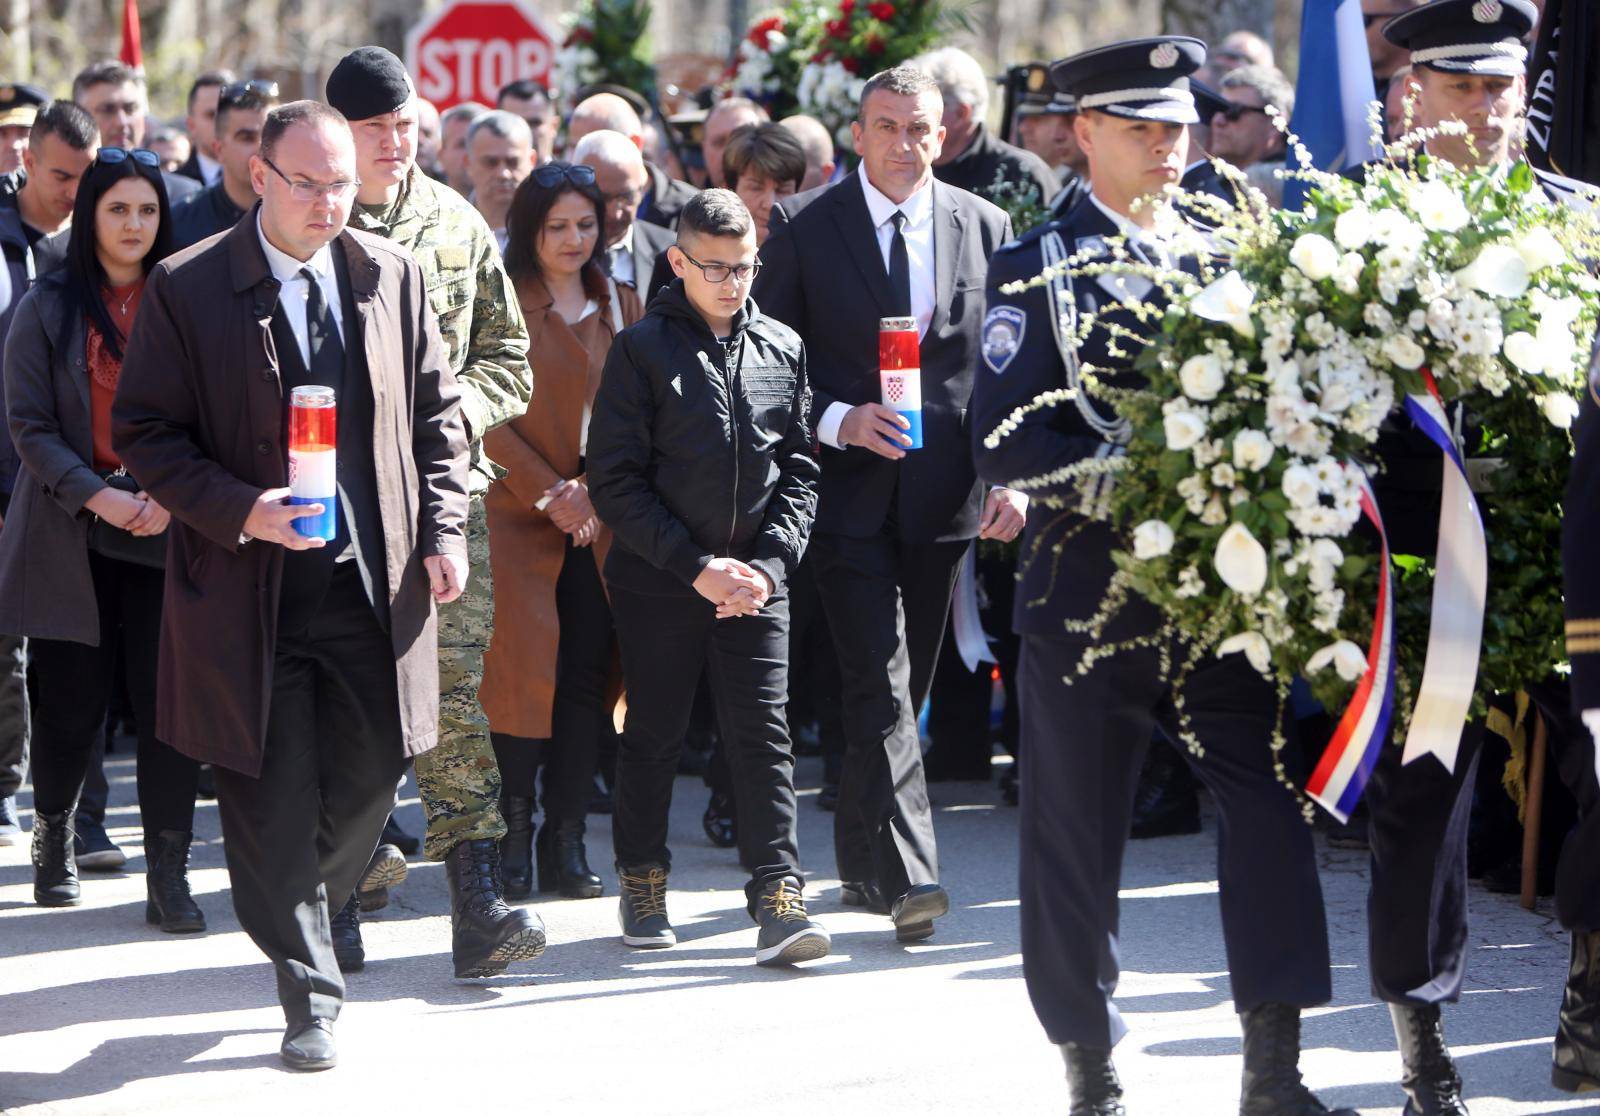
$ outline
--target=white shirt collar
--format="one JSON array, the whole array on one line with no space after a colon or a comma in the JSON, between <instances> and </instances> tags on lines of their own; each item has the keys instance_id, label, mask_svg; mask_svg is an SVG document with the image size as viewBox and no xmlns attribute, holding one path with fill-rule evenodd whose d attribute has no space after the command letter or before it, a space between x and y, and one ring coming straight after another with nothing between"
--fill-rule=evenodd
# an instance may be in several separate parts
<instances>
[{"instance_id":1,"label":"white shirt collar","mask_svg":"<svg viewBox=\"0 0 1600 1116\"><path fill-rule=\"evenodd\" d=\"M610 249L612 251L631 254L634 246L636 219L635 223L631 221L622 239Z\"/></svg>"},{"instance_id":2,"label":"white shirt collar","mask_svg":"<svg viewBox=\"0 0 1600 1116\"><path fill-rule=\"evenodd\" d=\"M281 285L299 279L301 268L308 266L315 272L320 280L332 284L335 280L331 245L325 245L308 260L303 263L273 246L262 231L259 211L257 218L258 236L270 270Z\"/></svg>"},{"instance_id":3,"label":"white shirt collar","mask_svg":"<svg viewBox=\"0 0 1600 1116\"><path fill-rule=\"evenodd\" d=\"M201 172L204 184L213 186L218 180L222 171L221 164L204 153L197 150L196 154L197 164Z\"/></svg>"},{"instance_id":4,"label":"white shirt collar","mask_svg":"<svg viewBox=\"0 0 1600 1116\"><path fill-rule=\"evenodd\" d=\"M901 205L893 202L872 184L864 167L859 174L870 215L875 228L888 222L897 209L906 215L908 227L916 228L932 221L932 185L934 180L931 173L926 182Z\"/></svg>"}]
</instances>

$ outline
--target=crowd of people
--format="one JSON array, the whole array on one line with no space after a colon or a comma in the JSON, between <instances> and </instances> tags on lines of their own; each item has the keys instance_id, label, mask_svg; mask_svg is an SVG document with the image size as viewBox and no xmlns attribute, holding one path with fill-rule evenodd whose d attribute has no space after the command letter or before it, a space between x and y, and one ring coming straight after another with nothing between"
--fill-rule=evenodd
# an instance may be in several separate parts
<instances>
[{"instance_id":1,"label":"crowd of people","mask_svg":"<svg viewBox=\"0 0 1600 1116\"><path fill-rule=\"evenodd\" d=\"M1112 44L1045 66L997 129L985 69L965 51L945 47L866 81L847 154L819 121L724 97L685 127L624 87L586 89L568 112L535 81L439 113L388 50L364 46L338 62L319 100L284 101L275 82L211 70L194 79L181 128L152 119L142 73L115 62L89 66L64 94L0 85L0 315L7 428L0 473L0 843L22 840L14 797L31 769L34 900L72 907L89 872L126 863L104 830L106 741L132 724L150 923L171 934L207 929L187 878L197 796L215 796L239 923L274 964L291 1068L332 1067L344 975L362 968L361 914L383 908L416 852L447 865L454 975L481 978L539 959L548 941L532 896L616 897L627 947L672 947L670 806L678 774L705 776L704 834L740 859L759 965L791 965L827 955L828 928L811 915L796 828L795 754L821 754L842 903L878 913L899 942L927 940L948 909L927 782L990 777L997 748L1017 756L998 791L1019 808L1024 975L1046 1034L1062 1049L1075 1115L1123 1112L1111 1051L1126 1029L1116 1008L1118 884L1125 838L1198 832L1197 779L1217 804L1221 914L1244 1041L1244 1116L1325 1114L1299 1074L1299 1012L1331 998L1327 930L1310 829L1273 772L1274 695L1237 653L1199 669L1186 696L1205 754L1182 751L1152 615L1128 618L1144 645L1067 687L1085 645L1063 625L1096 609L1120 536L1092 514L1033 514L1018 482L1115 446L1118 418L1074 390L1079 362L1126 373L1131 357L1111 339L1148 329L1088 282L1006 286L1107 237L1163 253L1148 200L1170 184L1227 197L1214 156L1278 202L1294 89L1260 36L1241 30L1214 47L1174 35ZM1469 818L1494 813L1478 772L1484 732L1469 725L1454 774L1380 760L1363 818L1331 835L1372 847L1371 979L1393 1013L1408 1113L1467 1112L1441 1016L1465 978ZM1434 154L1489 166L1517 160L1528 0L1436 0L1373 13L1366 30L1390 121L1466 119L1480 142ZM1557 902L1575 945L1553 1076L1561 1088L1600 1088L1600 894L1563 863ZM890 407L879 390L880 330L915 331L921 381L915 406ZM397 790L413 767L428 826L419 842L392 819ZM1074 350L1051 324L1072 303L1112 324ZM612 814L610 864L591 864L586 818ZM997 203L1030 196L1044 223L1028 231ZM1578 183L1539 176L1553 204L1581 204ZM1019 434L986 448L984 434L1026 412ZM1016 545L1056 560L1018 566ZM1328 719L1306 710L1308 745ZM333 428L308 416L333 400Z\"/></svg>"}]
</instances>

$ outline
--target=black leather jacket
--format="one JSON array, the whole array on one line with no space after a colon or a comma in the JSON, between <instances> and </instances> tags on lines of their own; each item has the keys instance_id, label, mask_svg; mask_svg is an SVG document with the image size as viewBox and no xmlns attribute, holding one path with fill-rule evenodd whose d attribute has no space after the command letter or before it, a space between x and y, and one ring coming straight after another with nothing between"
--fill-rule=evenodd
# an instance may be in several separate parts
<instances>
[{"instance_id":1,"label":"black leather jacket","mask_svg":"<svg viewBox=\"0 0 1600 1116\"><path fill-rule=\"evenodd\" d=\"M595 510L616 537L604 571L609 583L640 592L676 595L686 592L712 557L736 557L764 571L780 591L803 553L815 514L819 470L813 451L804 348L796 333L747 302L725 343L719 341L687 300L679 279L653 300L644 318L618 335L610 350L593 409L587 444L587 480Z\"/></svg>"}]
</instances>

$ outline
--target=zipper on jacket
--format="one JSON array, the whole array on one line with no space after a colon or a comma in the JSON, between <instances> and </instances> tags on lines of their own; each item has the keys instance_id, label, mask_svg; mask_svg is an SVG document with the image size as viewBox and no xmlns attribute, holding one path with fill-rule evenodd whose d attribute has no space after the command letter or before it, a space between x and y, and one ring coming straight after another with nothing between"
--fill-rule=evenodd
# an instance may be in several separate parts
<instances>
[{"instance_id":1,"label":"zipper on jacket","mask_svg":"<svg viewBox=\"0 0 1600 1116\"><path fill-rule=\"evenodd\" d=\"M739 504L738 495L740 472L739 464L740 450L738 443L738 418L737 409L739 394L739 380L745 350L743 338L735 336L728 343L718 342L723 354L723 366L728 392L730 427L730 443L732 447L734 480L732 494L729 534L724 556L731 556L732 545L736 535ZM729 347L732 343L739 346L738 367L730 358Z\"/></svg>"}]
</instances>

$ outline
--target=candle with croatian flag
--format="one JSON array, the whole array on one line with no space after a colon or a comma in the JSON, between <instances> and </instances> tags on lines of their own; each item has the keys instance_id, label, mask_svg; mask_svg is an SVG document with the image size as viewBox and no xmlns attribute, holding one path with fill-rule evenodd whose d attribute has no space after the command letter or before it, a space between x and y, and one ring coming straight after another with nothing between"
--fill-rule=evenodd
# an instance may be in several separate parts
<instances>
[{"instance_id":1,"label":"candle with croatian flag","mask_svg":"<svg viewBox=\"0 0 1600 1116\"><path fill-rule=\"evenodd\" d=\"M290 503L294 505L321 504L324 510L320 516L301 518L294 521L297 531L303 536L332 541L337 533L336 405L334 389L324 386L301 386L291 390L288 456Z\"/></svg>"},{"instance_id":2,"label":"candle with croatian flag","mask_svg":"<svg viewBox=\"0 0 1600 1116\"><path fill-rule=\"evenodd\" d=\"M916 318L908 317L881 317L879 338L880 378L883 404L905 418L909 424L910 449L922 449L923 437L919 339Z\"/></svg>"}]
</instances>

